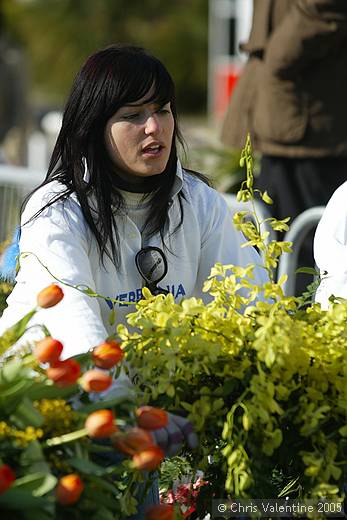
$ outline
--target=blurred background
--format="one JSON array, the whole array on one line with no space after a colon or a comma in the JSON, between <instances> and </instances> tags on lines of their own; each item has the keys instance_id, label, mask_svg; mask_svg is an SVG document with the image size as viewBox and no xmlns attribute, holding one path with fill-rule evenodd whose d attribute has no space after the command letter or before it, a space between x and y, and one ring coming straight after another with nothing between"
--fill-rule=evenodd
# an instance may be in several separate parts
<instances>
[{"instance_id":1,"label":"blurred background","mask_svg":"<svg viewBox=\"0 0 347 520\"><path fill-rule=\"evenodd\" d=\"M219 126L226 109L228 99L242 67L243 58L238 49L239 41L247 39L251 21L252 2L248 0L177 0L173 2L152 0L0 0L0 137L2 162L38 169L45 169L60 123L62 108L75 75L89 54L114 42L126 42L146 47L161 59L171 72L177 87L178 106L183 130L188 142L190 165L216 176L215 165L231 159L223 156L218 137ZM229 173L229 164L224 166Z\"/></svg>"},{"instance_id":2,"label":"blurred background","mask_svg":"<svg viewBox=\"0 0 347 520\"><path fill-rule=\"evenodd\" d=\"M176 84L181 128L187 144L187 154L183 155L183 165L209 175L217 189L226 192L236 192L243 173L239 169L239 151L226 148L220 143L220 129L230 96L246 59L239 51L239 43L248 39L252 15L252 0L177 0L170 2L153 0L0 0L0 276L13 276L17 251L17 233L21 204L25 196L43 180L54 144L61 125L62 110L74 77L87 57L98 49L117 42L129 43L145 47L160 58L169 70Z\"/></svg>"}]
</instances>

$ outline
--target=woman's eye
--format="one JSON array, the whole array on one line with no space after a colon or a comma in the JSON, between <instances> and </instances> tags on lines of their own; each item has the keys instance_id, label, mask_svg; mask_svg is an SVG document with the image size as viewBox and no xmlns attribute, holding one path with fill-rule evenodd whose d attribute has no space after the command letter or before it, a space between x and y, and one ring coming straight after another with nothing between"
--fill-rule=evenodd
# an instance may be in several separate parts
<instances>
[{"instance_id":1,"label":"woman's eye","mask_svg":"<svg viewBox=\"0 0 347 520\"><path fill-rule=\"evenodd\" d=\"M170 110L165 108L161 108L157 110L157 113L162 114L169 114L170 112Z\"/></svg>"},{"instance_id":2,"label":"woman's eye","mask_svg":"<svg viewBox=\"0 0 347 520\"><path fill-rule=\"evenodd\" d=\"M135 119L139 117L139 113L134 113L132 114L127 114L122 116L123 119L127 120L131 120Z\"/></svg>"}]
</instances>

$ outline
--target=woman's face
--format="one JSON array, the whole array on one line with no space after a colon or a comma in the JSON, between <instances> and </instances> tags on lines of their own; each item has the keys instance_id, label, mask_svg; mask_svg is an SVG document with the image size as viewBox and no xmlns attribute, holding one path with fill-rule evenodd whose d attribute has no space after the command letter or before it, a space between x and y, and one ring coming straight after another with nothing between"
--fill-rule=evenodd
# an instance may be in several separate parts
<instances>
[{"instance_id":1,"label":"woman's face","mask_svg":"<svg viewBox=\"0 0 347 520\"><path fill-rule=\"evenodd\" d=\"M171 149L174 129L174 120L171 110L170 102L162 106L152 102L147 103L144 98L135 103L123 106L107 122L105 130L105 141L108 152L120 175L125 179L132 182L140 182L146 177L160 174L164 171L168 161Z\"/></svg>"}]
</instances>

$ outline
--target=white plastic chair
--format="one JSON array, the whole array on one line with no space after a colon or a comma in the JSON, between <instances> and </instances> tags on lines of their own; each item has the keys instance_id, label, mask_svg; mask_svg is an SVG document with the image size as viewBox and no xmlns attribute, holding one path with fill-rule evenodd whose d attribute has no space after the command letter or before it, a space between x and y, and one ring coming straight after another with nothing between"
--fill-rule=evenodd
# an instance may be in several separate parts
<instances>
[{"instance_id":1,"label":"white plastic chair","mask_svg":"<svg viewBox=\"0 0 347 520\"><path fill-rule=\"evenodd\" d=\"M288 276L287 280L283 285L283 289L286 296L291 296L295 294L295 272L298 267L298 258L301 247L307 235L311 230L316 228L321 218L325 208L324 206L317 206L306 210L296 217L291 224L289 230L285 235L283 240L288 241L293 243L292 249L292 253L283 253L279 261L278 274L278 280L284 273Z\"/></svg>"}]
</instances>

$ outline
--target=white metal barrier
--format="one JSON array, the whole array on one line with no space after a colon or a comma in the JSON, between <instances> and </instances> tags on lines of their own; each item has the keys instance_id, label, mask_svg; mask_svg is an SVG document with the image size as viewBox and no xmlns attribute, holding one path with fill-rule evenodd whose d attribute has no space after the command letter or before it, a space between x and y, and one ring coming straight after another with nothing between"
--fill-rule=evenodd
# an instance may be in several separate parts
<instances>
[{"instance_id":1,"label":"white metal barrier","mask_svg":"<svg viewBox=\"0 0 347 520\"><path fill-rule=\"evenodd\" d=\"M0 164L0 243L12 237L20 218L20 207L25 196L32 190L42 182L45 176L45 172L4 164Z\"/></svg>"},{"instance_id":2,"label":"white metal barrier","mask_svg":"<svg viewBox=\"0 0 347 520\"><path fill-rule=\"evenodd\" d=\"M285 235L283 240L293 242L292 253L283 253L279 261L278 274L278 280L284 273L289 277L283 286L284 293L288 296L291 296L295 294L295 272L298 267L298 256L303 242L311 230L316 228L321 218L325 208L324 206L317 206L306 210L296 217L291 224L289 230Z\"/></svg>"}]
</instances>

